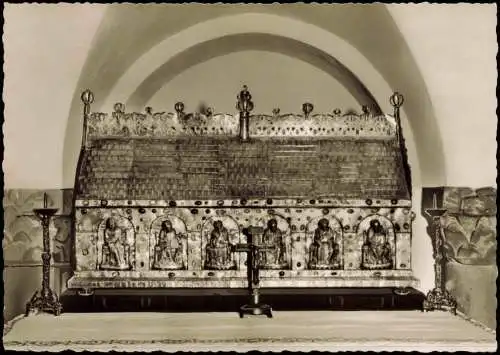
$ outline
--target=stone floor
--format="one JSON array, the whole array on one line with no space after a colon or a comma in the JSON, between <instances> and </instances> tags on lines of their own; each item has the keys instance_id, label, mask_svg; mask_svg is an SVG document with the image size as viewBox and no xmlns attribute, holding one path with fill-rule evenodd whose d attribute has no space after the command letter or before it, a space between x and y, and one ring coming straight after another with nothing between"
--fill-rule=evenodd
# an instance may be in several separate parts
<instances>
[{"instance_id":1,"label":"stone floor","mask_svg":"<svg viewBox=\"0 0 500 355\"><path fill-rule=\"evenodd\" d=\"M76 350L94 350L193 351L209 350L218 351L247 351L251 350L272 351L292 350L299 351L319 350L328 351L368 350L435 351L496 351L496 338L494 333L448 312L388 311L276 311L272 319L257 316L240 319L237 313L229 312L197 313L156 313L152 312L126 313L65 313L57 317L45 313L17 319L8 333L4 335L4 347L8 350L39 350L60 351L65 349Z\"/></svg>"}]
</instances>

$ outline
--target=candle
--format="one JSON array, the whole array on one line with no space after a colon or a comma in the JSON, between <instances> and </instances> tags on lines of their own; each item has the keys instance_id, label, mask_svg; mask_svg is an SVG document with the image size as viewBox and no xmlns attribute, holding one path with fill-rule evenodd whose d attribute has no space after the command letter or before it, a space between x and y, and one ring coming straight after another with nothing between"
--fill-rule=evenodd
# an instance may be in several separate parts
<instances>
[{"instance_id":1,"label":"candle","mask_svg":"<svg viewBox=\"0 0 500 355\"><path fill-rule=\"evenodd\" d=\"M433 195L433 208L436 209L437 209L437 198L435 192Z\"/></svg>"},{"instance_id":2,"label":"candle","mask_svg":"<svg viewBox=\"0 0 500 355\"><path fill-rule=\"evenodd\" d=\"M48 194L44 193L44 208L47 208L47 195Z\"/></svg>"}]
</instances>

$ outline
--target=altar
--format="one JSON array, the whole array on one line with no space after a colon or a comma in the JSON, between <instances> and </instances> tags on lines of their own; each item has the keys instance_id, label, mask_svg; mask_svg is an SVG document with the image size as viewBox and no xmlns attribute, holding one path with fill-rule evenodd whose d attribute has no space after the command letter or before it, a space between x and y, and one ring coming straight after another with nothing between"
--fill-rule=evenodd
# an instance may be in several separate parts
<instances>
[{"instance_id":1,"label":"altar","mask_svg":"<svg viewBox=\"0 0 500 355\"><path fill-rule=\"evenodd\" d=\"M48 314L44 314L23 318L17 321L3 338L5 350L58 351L66 350L81 351L162 351L166 352L187 351L231 351L244 352L253 350L264 351L416 351L420 352L447 351L496 352L496 334L448 312L436 312L426 313L415 311L384 312L376 311L342 312L321 311L289 312L276 312L273 319L255 317L240 319L229 313L80 313L64 313L58 317Z\"/></svg>"},{"instance_id":2,"label":"altar","mask_svg":"<svg viewBox=\"0 0 500 355\"><path fill-rule=\"evenodd\" d=\"M405 295L419 283L412 275L411 256L412 221L415 215L411 208L411 179L399 114L403 98L398 92L389 99L394 111L391 116L363 106L361 112L334 110L330 113L315 113L313 103L303 103L301 114L282 114L278 108L271 114L252 114L254 103L248 88L244 87L237 97L238 115L215 113L211 108L205 113L186 113L182 102L175 104L175 113L155 112L149 107L142 113L127 113L124 105L117 102L112 113L92 112L93 93L88 91L83 92L84 124L81 152L76 174L73 226L73 274L67 286L85 296L103 290L168 290L182 294L186 290L221 289L234 290L247 288L247 254L235 252L235 246L247 241L242 231L249 228L260 231L255 235L256 244L267 247L259 251L260 288L265 289L390 288Z\"/></svg>"}]
</instances>

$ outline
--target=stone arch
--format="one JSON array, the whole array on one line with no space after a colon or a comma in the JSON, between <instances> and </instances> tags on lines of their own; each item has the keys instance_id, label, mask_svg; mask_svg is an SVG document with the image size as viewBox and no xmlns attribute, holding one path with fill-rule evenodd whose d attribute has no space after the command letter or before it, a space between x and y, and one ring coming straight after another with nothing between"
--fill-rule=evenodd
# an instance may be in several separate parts
<instances>
[{"instance_id":1,"label":"stone arch","mask_svg":"<svg viewBox=\"0 0 500 355\"><path fill-rule=\"evenodd\" d=\"M74 96L65 138L63 162L63 183L72 186L82 128L82 108L79 96L84 88L96 89L96 100L93 110L109 111L114 102L128 100L151 73L176 55L203 42L228 36L254 32L257 27L259 33L278 36L300 41L320 50L335 58L352 72L374 97L377 102L386 102L394 90L401 90L409 98L403 107L403 122L407 118L412 131L405 130L410 158L414 154L412 165L413 175L424 174L412 180L427 184L445 184L446 178L441 138L428 93L421 75L409 50L386 8L381 5L361 8L348 7L336 8L334 15L340 21L326 20L312 8L270 8L265 9L252 6L231 10L213 7L200 18L183 12L184 22L179 18L177 32L171 28L163 41L156 39L156 43L145 45L135 54L133 48L128 48L130 53L122 53L120 68L112 71L120 72L112 81L95 75L95 69L107 67L101 56L110 55L98 53L105 47L113 44L103 42L105 38L112 37L103 25L95 41L102 48L94 48L81 76ZM342 19L352 13L353 17L360 16L373 26L380 22L388 41L374 54L373 46L363 42L355 32L341 27L347 23ZM125 17L117 15L119 8L112 8L103 21L125 22ZM159 21L158 15L153 15L151 11L147 11L147 16L156 16L154 20ZM380 61L380 51L385 51L384 61ZM380 64L389 61L395 65ZM410 146L415 140L415 147Z\"/></svg>"},{"instance_id":2,"label":"stone arch","mask_svg":"<svg viewBox=\"0 0 500 355\"><path fill-rule=\"evenodd\" d=\"M174 77L196 65L220 56L241 51L253 50L277 53L303 61L321 70L339 82L355 99L360 106L365 105L371 108L375 114L379 114L383 111L376 99L360 80L347 68L335 58L318 48L298 40L273 34L259 33L240 33L212 39L195 45L175 55L160 66L141 82L137 88L127 100L126 107L131 110L142 110L153 96L159 90ZM385 106L389 106L386 97Z\"/></svg>"},{"instance_id":3,"label":"stone arch","mask_svg":"<svg viewBox=\"0 0 500 355\"><path fill-rule=\"evenodd\" d=\"M221 41L230 41L232 36L238 35L262 35L268 38L279 37L288 41L287 46L294 41L304 43L332 57L357 76L370 93L375 93L375 98L381 102L387 102L393 90L367 59L354 47L337 35L310 24L290 18L276 15L257 13L244 13L239 15L224 16L202 22L192 26L165 39L145 53L131 66L117 82L107 97L97 109L111 109L116 100L128 101L140 85L158 69L181 53L214 40ZM256 31L255 23L260 23ZM253 37L247 36L247 42ZM220 50L226 50L221 45Z\"/></svg>"}]
</instances>

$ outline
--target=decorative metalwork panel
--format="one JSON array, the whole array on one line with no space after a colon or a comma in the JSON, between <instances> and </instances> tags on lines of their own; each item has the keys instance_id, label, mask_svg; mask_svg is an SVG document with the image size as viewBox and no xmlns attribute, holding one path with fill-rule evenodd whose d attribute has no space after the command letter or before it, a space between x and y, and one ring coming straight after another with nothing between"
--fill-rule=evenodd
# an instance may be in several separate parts
<instances>
[{"instance_id":1,"label":"decorative metalwork panel","mask_svg":"<svg viewBox=\"0 0 500 355\"><path fill-rule=\"evenodd\" d=\"M138 138L143 137L156 138L192 136L237 136L239 128L239 116L221 113L209 115L196 113L192 114L159 112L155 113L148 109L145 113L134 112L126 113L122 111L123 105L117 104L112 114L94 112L89 115L88 126L88 135L89 139L120 137L125 138ZM394 138L396 134L396 126L394 118L384 115L373 116L369 113L348 112L342 113L338 109L332 113L308 115L307 117L303 114L280 114L276 109L274 115L249 115L249 137L336 137L365 138Z\"/></svg>"},{"instance_id":2,"label":"decorative metalwork panel","mask_svg":"<svg viewBox=\"0 0 500 355\"><path fill-rule=\"evenodd\" d=\"M321 277L329 275L330 271L397 270L407 270L411 269L409 253L411 249L410 227L412 216L408 208L403 207L385 208L284 208L243 208L194 206L190 208L180 207L152 207L113 208L76 208L76 249L77 273L98 278L119 277L138 279L181 277L186 280L218 280L230 277L244 278L246 274L246 255L231 252L231 247L246 240L241 231L250 226L258 227L263 231L257 240L259 244L270 246L269 250L263 251L262 265L263 277L281 277L276 272L302 272L303 277ZM128 250L130 254L128 265L125 256Z\"/></svg>"},{"instance_id":3,"label":"decorative metalwork panel","mask_svg":"<svg viewBox=\"0 0 500 355\"><path fill-rule=\"evenodd\" d=\"M254 226L256 242L260 245L258 257L263 287L352 287L380 285L380 277L385 278L385 284L396 287L412 284L411 267L411 183L399 113L404 97L396 92L390 99L394 115L374 115L364 106L361 113L353 112L314 113L313 103L303 103L301 114L282 114L276 108L271 115L251 115L254 105L249 89L245 85L237 97L236 115L214 113L212 108L200 113L186 113L182 102L175 104L175 113L155 112L149 107L142 113L127 113L123 104L116 104L111 114L90 112L94 96L88 89L82 94L84 122L82 151L76 175L75 196L75 274L68 287L246 287L247 269L246 253L235 253L235 247L246 241L242 231Z\"/></svg>"},{"instance_id":4,"label":"decorative metalwork panel","mask_svg":"<svg viewBox=\"0 0 500 355\"><path fill-rule=\"evenodd\" d=\"M396 245L397 257L395 261L395 265L397 269L406 270L411 269L411 233L398 233L396 236Z\"/></svg>"},{"instance_id":5,"label":"decorative metalwork panel","mask_svg":"<svg viewBox=\"0 0 500 355\"><path fill-rule=\"evenodd\" d=\"M311 141L288 139L283 140L249 141L243 147L238 140L227 140L207 138L188 140L100 140L95 143L90 153L84 156L77 184L77 195L79 199L102 199L161 200L247 198L288 197L315 198L322 197L371 199L408 199L409 193L402 172L403 167L397 141L376 140L360 142L351 140L337 141L324 139Z\"/></svg>"},{"instance_id":6,"label":"decorative metalwork panel","mask_svg":"<svg viewBox=\"0 0 500 355\"><path fill-rule=\"evenodd\" d=\"M75 245L76 249L80 251L77 255L77 267L88 270L111 270L115 271L124 270L133 270L135 266L136 243L134 226L128 218L122 215L120 210L92 210L78 215L76 227L76 234L82 237L76 238Z\"/></svg>"},{"instance_id":7,"label":"decorative metalwork panel","mask_svg":"<svg viewBox=\"0 0 500 355\"><path fill-rule=\"evenodd\" d=\"M135 112L127 113L116 111L110 115L106 113L92 113L89 118L88 125L88 130L89 138L118 137L136 138L139 137L154 137L158 138L162 137L181 136L203 136L207 135L214 136L235 136L238 132L238 118L234 116L226 114L217 114L212 116L208 116L199 114L184 115L180 115L173 113L156 113L148 112L144 114Z\"/></svg>"},{"instance_id":8,"label":"decorative metalwork panel","mask_svg":"<svg viewBox=\"0 0 500 355\"><path fill-rule=\"evenodd\" d=\"M287 114L283 115L255 115L250 118L250 136L257 137L336 137L363 138L394 138L396 133L396 127L394 118L382 115L377 116L373 116L368 113L364 114L358 114L354 112L348 112L342 115L338 110L333 114L317 114L306 117L303 115Z\"/></svg>"}]
</instances>

